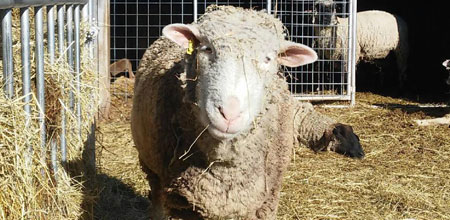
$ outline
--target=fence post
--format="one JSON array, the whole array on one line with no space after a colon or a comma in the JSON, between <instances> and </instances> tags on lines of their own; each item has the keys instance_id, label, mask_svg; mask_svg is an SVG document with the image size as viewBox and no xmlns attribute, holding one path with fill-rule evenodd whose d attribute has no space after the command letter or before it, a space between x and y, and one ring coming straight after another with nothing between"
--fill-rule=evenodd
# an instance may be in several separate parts
<instances>
[{"instance_id":1,"label":"fence post","mask_svg":"<svg viewBox=\"0 0 450 220\"><path fill-rule=\"evenodd\" d=\"M13 73L14 69L13 65L12 44L12 9L1 9L2 29L2 38L3 66L3 76L5 83L5 88L4 86L5 93L8 98L12 98L14 95Z\"/></svg>"},{"instance_id":2,"label":"fence post","mask_svg":"<svg viewBox=\"0 0 450 220\"><path fill-rule=\"evenodd\" d=\"M39 119L41 143L41 146L44 150L46 146L46 136L45 113L45 93L44 88L45 90L44 63L44 41L43 18L43 8L40 6L35 7L35 24L36 46L36 81L37 95L39 108Z\"/></svg>"},{"instance_id":3,"label":"fence post","mask_svg":"<svg viewBox=\"0 0 450 220\"><path fill-rule=\"evenodd\" d=\"M65 33L64 28L65 22L64 18L65 6L61 5L62 6L57 6L58 22L58 46L59 58L62 59L66 60L66 55L64 54L65 44ZM61 130L60 139L61 159L62 165L65 166L66 162L66 113L64 105L63 105L61 109ZM65 86L63 83L61 86L62 94L64 95L65 90ZM60 103L64 104L64 100L60 99Z\"/></svg>"},{"instance_id":4,"label":"fence post","mask_svg":"<svg viewBox=\"0 0 450 220\"><path fill-rule=\"evenodd\" d=\"M198 14L198 0L193 0L193 16L194 22L197 22Z\"/></svg>"},{"instance_id":5,"label":"fence post","mask_svg":"<svg viewBox=\"0 0 450 220\"><path fill-rule=\"evenodd\" d=\"M110 7L109 0L98 0L98 8L97 6L98 14L98 26L99 30L97 42L98 49L97 50L99 82L100 105L99 114L99 119L105 119L109 118L109 114L111 102L110 93L110 73L109 69L110 59L110 19Z\"/></svg>"},{"instance_id":6,"label":"fence post","mask_svg":"<svg viewBox=\"0 0 450 220\"><path fill-rule=\"evenodd\" d=\"M29 18L29 8L25 7L20 9L21 21L21 43L22 75L22 93L24 97L24 101L25 105L24 106L25 115L26 119L25 120L25 125L27 129L30 125L31 119L31 108L30 104L31 100L31 93L30 70L30 34L29 29L30 31ZM32 153L33 149L31 144L27 143L28 145L28 151L29 155L25 155L26 164L29 168L31 165L31 161Z\"/></svg>"}]
</instances>

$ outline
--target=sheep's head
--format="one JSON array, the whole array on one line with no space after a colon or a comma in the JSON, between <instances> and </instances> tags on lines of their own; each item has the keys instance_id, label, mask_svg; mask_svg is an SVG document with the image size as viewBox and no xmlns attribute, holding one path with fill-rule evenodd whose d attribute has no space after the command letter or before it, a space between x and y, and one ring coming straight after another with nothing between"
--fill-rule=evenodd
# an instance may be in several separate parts
<instances>
[{"instance_id":1,"label":"sheep's head","mask_svg":"<svg viewBox=\"0 0 450 220\"><path fill-rule=\"evenodd\" d=\"M318 0L314 5L314 9L313 24L330 25L334 25L336 13L336 3L332 0Z\"/></svg>"},{"instance_id":2,"label":"sheep's head","mask_svg":"<svg viewBox=\"0 0 450 220\"><path fill-rule=\"evenodd\" d=\"M316 53L310 48L304 45L284 40L283 35L283 27L280 21L265 13L224 6L224 10L213 11L203 16L198 23L190 25L178 24L167 25L163 30L164 36L186 49L189 58L194 60L193 69L197 81L195 89L196 101L200 110L198 116L203 125L208 127L209 133L215 138L220 140L232 138L238 134L249 129L254 119L261 111L265 93L265 86L279 70L279 64L291 67L295 67L313 62L317 59Z\"/></svg>"},{"instance_id":3,"label":"sheep's head","mask_svg":"<svg viewBox=\"0 0 450 220\"><path fill-rule=\"evenodd\" d=\"M446 69L447 70L449 71L449 76L446 81L447 85L450 85L450 60L445 60L442 64Z\"/></svg>"}]
</instances>

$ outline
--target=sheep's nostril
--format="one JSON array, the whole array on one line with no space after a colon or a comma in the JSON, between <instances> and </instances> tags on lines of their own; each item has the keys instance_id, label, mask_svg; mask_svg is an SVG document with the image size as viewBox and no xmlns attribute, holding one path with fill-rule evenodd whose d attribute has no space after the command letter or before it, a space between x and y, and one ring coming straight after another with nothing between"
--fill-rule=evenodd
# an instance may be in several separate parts
<instances>
[{"instance_id":1,"label":"sheep's nostril","mask_svg":"<svg viewBox=\"0 0 450 220\"><path fill-rule=\"evenodd\" d=\"M224 105L218 105L218 107L217 108L221 115L225 120L230 122L235 120L239 118L241 113L240 108L240 102L236 97L232 96L231 95L224 103Z\"/></svg>"},{"instance_id":2,"label":"sheep's nostril","mask_svg":"<svg viewBox=\"0 0 450 220\"><path fill-rule=\"evenodd\" d=\"M224 113L223 110L223 108L222 107L218 107L218 109L221 115L224 119L228 119L227 118Z\"/></svg>"}]
</instances>

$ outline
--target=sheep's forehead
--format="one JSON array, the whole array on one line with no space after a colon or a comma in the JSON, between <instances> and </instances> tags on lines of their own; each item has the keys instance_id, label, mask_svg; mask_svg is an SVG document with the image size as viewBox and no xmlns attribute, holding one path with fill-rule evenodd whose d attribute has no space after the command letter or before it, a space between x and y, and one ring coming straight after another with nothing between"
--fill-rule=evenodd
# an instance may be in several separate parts
<instances>
[{"instance_id":1,"label":"sheep's forehead","mask_svg":"<svg viewBox=\"0 0 450 220\"><path fill-rule=\"evenodd\" d=\"M222 10L218 10L205 14L197 25L202 36L213 45L222 49L226 48L235 49L242 49L248 52L257 53L269 51L278 51L281 42L284 38L283 31L283 25L279 20L265 13L252 10L241 9L227 6L229 7L223 7Z\"/></svg>"}]
</instances>

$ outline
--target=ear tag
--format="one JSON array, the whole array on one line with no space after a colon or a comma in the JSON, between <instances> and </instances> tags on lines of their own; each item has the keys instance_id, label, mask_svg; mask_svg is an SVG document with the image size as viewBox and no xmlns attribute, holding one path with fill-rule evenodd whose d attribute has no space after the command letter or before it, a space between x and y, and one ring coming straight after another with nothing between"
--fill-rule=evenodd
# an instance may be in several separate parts
<instances>
[{"instance_id":1,"label":"ear tag","mask_svg":"<svg viewBox=\"0 0 450 220\"><path fill-rule=\"evenodd\" d=\"M186 52L188 55L192 55L194 51L194 42L193 40L189 40L188 45L187 51Z\"/></svg>"}]
</instances>

